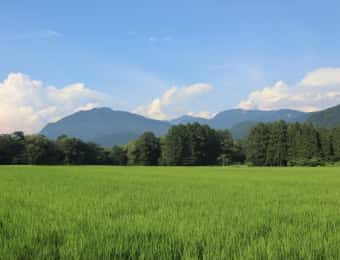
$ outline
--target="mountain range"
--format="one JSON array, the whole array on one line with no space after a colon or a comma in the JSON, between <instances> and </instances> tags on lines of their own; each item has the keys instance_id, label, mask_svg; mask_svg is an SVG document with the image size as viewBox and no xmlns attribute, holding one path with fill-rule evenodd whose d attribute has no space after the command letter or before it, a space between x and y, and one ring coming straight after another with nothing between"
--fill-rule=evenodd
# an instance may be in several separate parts
<instances>
[{"instance_id":1,"label":"mountain range","mask_svg":"<svg viewBox=\"0 0 340 260\"><path fill-rule=\"evenodd\" d=\"M85 141L89 141L97 143L104 146L111 146L117 144L125 144L147 131L151 131L159 136L165 134L171 125L169 122L154 120L135 114L129 112L119 111L114 111L109 108L97 108L90 110L77 112L66 117L54 123L49 123L41 130L40 134L44 135L49 138L54 139L63 134L70 136L79 138Z\"/></svg>"},{"instance_id":2,"label":"mountain range","mask_svg":"<svg viewBox=\"0 0 340 260\"><path fill-rule=\"evenodd\" d=\"M49 123L39 133L55 140L59 136L65 134L69 136L80 138L85 141L89 141L97 143L103 146L108 146L124 144L135 139L143 133L149 130L159 136L164 135L172 125L197 122L201 124L207 124L211 127L217 129L229 129L236 140L246 136L251 128L258 122L271 122L281 120L289 122L310 122L319 127L331 127L340 123L340 105L322 111L310 113L287 109L266 111L234 109L224 111L217 114L212 119L206 119L198 117L194 117L186 115L170 121L161 121L148 118L128 112L122 111L115 111L109 108L97 108L90 110L77 112L66 117L54 123Z\"/></svg>"}]
</instances>

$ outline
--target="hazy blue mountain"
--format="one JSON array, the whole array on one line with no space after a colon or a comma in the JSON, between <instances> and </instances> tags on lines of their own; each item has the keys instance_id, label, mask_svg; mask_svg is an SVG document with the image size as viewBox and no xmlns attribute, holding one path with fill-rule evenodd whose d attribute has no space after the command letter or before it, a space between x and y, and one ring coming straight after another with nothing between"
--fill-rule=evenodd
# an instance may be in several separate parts
<instances>
[{"instance_id":1,"label":"hazy blue mountain","mask_svg":"<svg viewBox=\"0 0 340 260\"><path fill-rule=\"evenodd\" d=\"M144 131L150 131L159 136L165 134L171 125L176 124L183 124L197 122L201 124L207 124L213 128L218 129L229 129L235 139L243 138L248 134L250 129L258 122L271 122L280 120L284 120L288 122L299 122L310 121L318 126L329 127L340 123L340 105L320 112L310 113L306 113L294 110L287 109L271 111L248 110L236 109L228 110L218 113L214 118L210 119L188 116L186 115L168 122L155 120L131 113L122 111L114 111L108 108L98 108L87 111L78 112L64 118L54 123L50 123L42 129L40 133L50 138L54 139L63 134L79 138L85 141L92 141L104 146L111 146L115 144L125 144L141 135Z\"/></svg>"},{"instance_id":2,"label":"hazy blue mountain","mask_svg":"<svg viewBox=\"0 0 340 260\"><path fill-rule=\"evenodd\" d=\"M187 115L183 115L183 116L177 118L169 121L172 124L183 124L194 123L196 122L202 124L208 124L209 120L204 118L191 116Z\"/></svg>"},{"instance_id":3,"label":"hazy blue mountain","mask_svg":"<svg viewBox=\"0 0 340 260\"><path fill-rule=\"evenodd\" d=\"M312 122L315 125L319 127L332 127L338 125L340 125L340 105L337 105L337 106L326 109L322 111L316 112L311 113L307 120L308 122Z\"/></svg>"},{"instance_id":4,"label":"hazy blue mountain","mask_svg":"<svg viewBox=\"0 0 340 260\"><path fill-rule=\"evenodd\" d=\"M305 113L297 111L291 110L268 111L266 117L261 117L263 116L262 111L253 111L252 115L257 115L253 119L258 118L256 119L263 118L258 121L244 121L235 125L230 128L232 134L235 139L237 139L245 137L253 126L260 121L263 122L282 120L289 122L310 122L319 127L323 127L328 128L340 125L340 105L335 106L321 111L310 113Z\"/></svg>"},{"instance_id":5,"label":"hazy blue mountain","mask_svg":"<svg viewBox=\"0 0 340 260\"><path fill-rule=\"evenodd\" d=\"M97 136L93 138L92 138L89 140L95 143L103 146L110 147L114 145L124 145L128 143L133 140L136 140L141 134L142 133L130 132L123 132L119 133L115 133L104 135Z\"/></svg>"},{"instance_id":6,"label":"hazy blue mountain","mask_svg":"<svg viewBox=\"0 0 340 260\"><path fill-rule=\"evenodd\" d=\"M210 126L216 129L221 129L230 128L242 122L248 121L251 122L271 122L276 121L283 120L287 122L302 122L306 120L309 114L299 111L286 109L269 111L251 110L233 109L231 110L227 110L219 113L213 118L209 122Z\"/></svg>"},{"instance_id":7,"label":"hazy blue mountain","mask_svg":"<svg viewBox=\"0 0 340 260\"><path fill-rule=\"evenodd\" d=\"M241 139L247 137L250 132L251 128L260 122L248 121L243 121L245 122L238 123L230 128L230 133L231 131L232 137L236 140Z\"/></svg>"},{"instance_id":8,"label":"hazy blue mountain","mask_svg":"<svg viewBox=\"0 0 340 260\"><path fill-rule=\"evenodd\" d=\"M70 136L79 138L85 141L93 141L104 146L110 146L116 144L123 144L134 139L146 131L152 131L157 135L161 135L165 134L170 126L169 122L165 122L151 119L132 113L121 111L114 111L109 108L97 108L90 110L77 112L54 123L50 123L39 132L51 139L54 139L63 134Z\"/></svg>"}]
</instances>

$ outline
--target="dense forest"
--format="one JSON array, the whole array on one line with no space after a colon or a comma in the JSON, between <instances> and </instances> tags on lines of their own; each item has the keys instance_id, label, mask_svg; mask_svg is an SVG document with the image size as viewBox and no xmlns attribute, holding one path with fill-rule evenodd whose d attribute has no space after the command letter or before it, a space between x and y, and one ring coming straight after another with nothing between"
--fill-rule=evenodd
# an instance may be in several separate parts
<instances>
[{"instance_id":1,"label":"dense forest","mask_svg":"<svg viewBox=\"0 0 340 260\"><path fill-rule=\"evenodd\" d=\"M16 132L12 134L0 135L0 164L58 164L77 165L81 164L120 165L168 165L172 166L179 165L221 165L244 164L256 166L317 166L340 161L340 127L329 129L315 127L310 123L287 123L283 121L271 123L259 123L252 128L247 138L235 142L228 130L215 130L206 125L196 123L172 126L167 133L159 138L150 132L146 132L137 139L123 146L115 146L111 148L100 147L94 143L84 142L79 139L68 137L64 135L59 137L55 140L50 140L41 135L25 135L21 132Z\"/></svg>"}]
</instances>

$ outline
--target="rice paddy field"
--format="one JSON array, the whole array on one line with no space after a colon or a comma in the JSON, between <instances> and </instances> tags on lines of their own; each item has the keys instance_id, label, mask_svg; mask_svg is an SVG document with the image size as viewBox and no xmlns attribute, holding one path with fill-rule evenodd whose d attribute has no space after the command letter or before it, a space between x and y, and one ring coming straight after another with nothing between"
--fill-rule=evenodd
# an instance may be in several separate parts
<instances>
[{"instance_id":1,"label":"rice paddy field","mask_svg":"<svg viewBox=\"0 0 340 260\"><path fill-rule=\"evenodd\" d=\"M0 166L0 259L8 260L13 259L340 259L340 167L304 168L193 167L108 167L72 166L68 167Z\"/></svg>"}]
</instances>

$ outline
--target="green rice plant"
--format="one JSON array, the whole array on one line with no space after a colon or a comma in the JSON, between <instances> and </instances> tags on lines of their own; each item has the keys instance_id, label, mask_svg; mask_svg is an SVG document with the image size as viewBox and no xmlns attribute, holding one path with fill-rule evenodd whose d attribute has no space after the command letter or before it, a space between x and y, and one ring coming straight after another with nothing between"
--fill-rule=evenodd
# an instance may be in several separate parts
<instances>
[{"instance_id":1,"label":"green rice plant","mask_svg":"<svg viewBox=\"0 0 340 260\"><path fill-rule=\"evenodd\" d=\"M265 259L340 259L340 172L338 167L323 167L309 168L303 167L283 168L223 167L130 167L54 166L48 167L26 166L0 166L0 259Z\"/></svg>"}]
</instances>

